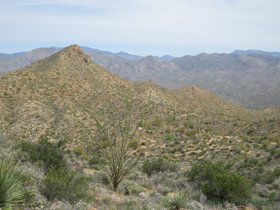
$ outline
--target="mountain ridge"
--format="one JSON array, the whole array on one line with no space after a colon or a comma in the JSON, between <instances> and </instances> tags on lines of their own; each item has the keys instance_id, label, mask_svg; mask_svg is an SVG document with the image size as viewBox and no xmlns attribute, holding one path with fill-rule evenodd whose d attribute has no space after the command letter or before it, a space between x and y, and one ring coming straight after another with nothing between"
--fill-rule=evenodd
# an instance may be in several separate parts
<instances>
[{"instance_id":1,"label":"mountain ridge","mask_svg":"<svg viewBox=\"0 0 280 210\"><path fill-rule=\"evenodd\" d=\"M248 107L259 107L280 106L279 86L280 80L279 72L280 66L280 58L269 55L259 54L252 54L248 55L238 54L220 54L216 53L210 54L202 53L196 56L185 56L173 59L169 61L162 61L153 56L147 56L138 60L128 60L117 55L105 54L95 51L83 51L91 57L91 59L110 71L130 81L145 80L152 79L154 83L168 88L177 89L189 85L195 85L206 89L229 101ZM17 56L8 58L4 56L0 56L0 73L17 69L25 66L36 60L49 56L59 50L55 49L42 48Z\"/></svg>"}]
</instances>

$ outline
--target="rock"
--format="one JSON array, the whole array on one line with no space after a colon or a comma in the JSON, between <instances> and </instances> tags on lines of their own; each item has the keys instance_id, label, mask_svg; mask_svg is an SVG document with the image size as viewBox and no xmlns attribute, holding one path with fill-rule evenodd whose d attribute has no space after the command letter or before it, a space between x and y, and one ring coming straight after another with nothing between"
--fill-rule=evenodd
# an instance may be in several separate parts
<instances>
[{"instance_id":1,"label":"rock","mask_svg":"<svg viewBox=\"0 0 280 210\"><path fill-rule=\"evenodd\" d=\"M86 55L85 59L84 59L86 63L89 63L90 59L90 56L88 55Z\"/></svg>"},{"instance_id":2,"label":"rock","mask_svg":"<svg viewBox=\"0 0 280 210\"><path fill-rule=\"evenodd\" d=\"M106 196L107 198L108 196L111 200L112 201L118 203L122 202L121 201L121 200L117 195L111 194Z\"/></svg>"},{"instance_id":3,"label":"rock","mask_svg":"<svg viewBox=\"0 0 280 210\"><path fill-rule=\"evenodd\" d=\"M203 202L207 200L207 197L203 194L201 192L200 199L200 203L203 204Z\"/></svg>"},{"instance_id":4,"label":"rock","mask_svg":"<svg viewBox=\"0 0 280 210\"><path fill-rule=\"evenodd\" d=\"M81 46L76 45L72 45L70 48L68 53L70 56L71 57L75 56L77 54L82 54L83 52L81 48L79 47Z\"/></svg>"},{"instance_id":5,"label":"rock","mask_svg":"<svg viewBox=\"0 0 280 210\"><path fill-rule=\"evenodd\" d=\"M149 197L147 193L143 192L142 192L137 196L140 198L144 200L147 200Z\"/></svg>"}]
</instances>

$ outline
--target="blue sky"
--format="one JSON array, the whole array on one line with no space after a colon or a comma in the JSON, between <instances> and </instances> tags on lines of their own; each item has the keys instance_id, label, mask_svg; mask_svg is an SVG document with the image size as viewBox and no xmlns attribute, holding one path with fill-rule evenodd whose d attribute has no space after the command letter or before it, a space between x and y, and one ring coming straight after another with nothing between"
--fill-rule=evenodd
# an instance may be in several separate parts
<instances>
[{"instance_id":1,"label":"blue sky","mask_svg":"<svg viewBox=\"0 0 280 210\"><path fill-rule=\"evenodd\" d=\"M252 49L267 51L280 51L280 0L275 0L0 0L0 53L10 53L28 51L41 47L49 47L53 46L64 47L73 44L114 52L124 51L131 54L144 55L155 55L162 56L166 54L175 56L194 55L201 53L229 53L237 49L245 50Z\"/></svg>"}]
</instances>

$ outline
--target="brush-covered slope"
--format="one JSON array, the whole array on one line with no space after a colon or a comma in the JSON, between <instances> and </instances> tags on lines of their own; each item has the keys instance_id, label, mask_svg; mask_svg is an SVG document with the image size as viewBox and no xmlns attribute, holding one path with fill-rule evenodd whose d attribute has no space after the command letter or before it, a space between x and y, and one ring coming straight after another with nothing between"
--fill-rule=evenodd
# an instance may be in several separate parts
<instances>
[{"instance_id":1,"label":"brush-covered slope","mask_svg":"<svg viewBox=\"0 0 280 210\"><path fill-rule=\"evenodd\" d=\"M279 110L274 109L263 111L248 110L243 107L230 103L204 89L193 86L189 86L176 90L170 90L149 82L130 82L113 74L99 65L91 61L89 56L84 54L81 48L77 45L72 45L43 60L39 60L21 69L0 75L0 132L9 139L17 138L21 139L36 140L42 134L52 134L55 139L61 138L76 142L81 139L79 135L83 132L70 110L77 112L79 119L94 130L95 122L73 101L77 101L90 110L101 111L101 100L110 100L113 104L107 110L109 117L111 112L117 113L124 103L120 100L120 94L125 91L130 93L133 116L139 115L143 111L151 92L151 102L145 113L145 121L153 125L154 118L159 117L164 121L161 127L156 129L152 129L156 138L164 138L166 127L171 115L176 120L170 125L171 133L184 126L186 119L191 120L196 127L196 136L200 135L204 132L222 133L224 134L244 132L253 126L253 121L265 122L269 118L279 116ZM263 123L263 129L255 132L262 132L269 126ZM185 133L192 128L185 127ZM183 136L188 135L181 132ZM139 138L143 138L139 133Z\"/></svg>"}]
</instances>

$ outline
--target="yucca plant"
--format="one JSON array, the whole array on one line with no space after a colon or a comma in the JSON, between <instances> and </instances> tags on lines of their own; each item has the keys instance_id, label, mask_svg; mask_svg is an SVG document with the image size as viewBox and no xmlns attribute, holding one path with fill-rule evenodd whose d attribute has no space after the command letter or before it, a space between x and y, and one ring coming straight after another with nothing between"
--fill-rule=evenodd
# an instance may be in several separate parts
<instances>
[{"instance_id":1,"label":"yucca plant","mask_svg":"<svg viewBox=\"0 0 280 210\"><path fill-rule=\"evenodd\" d=\"M2 158L0 161L0 208L11 208L11 206L15 203L23 201L23 198L25 194L24 187L25 178L24 177L22 173L17 170L18 165L13 163L12 161L5 159Z\"/></svg>"},{"instance_id":2,"label":"yucca plant","mask_svg":"<svg viewBox=\"0 0 280 210\"><path fill-rule=\"evenodd\" d=\"M183 191L178 191L176 190L175 194L170 196L166 201L166 206L172 210L178 210L182 208L183 208L186 203L190 198L190 195L187 193Z\"/></svg>"}]
</instances>

